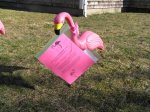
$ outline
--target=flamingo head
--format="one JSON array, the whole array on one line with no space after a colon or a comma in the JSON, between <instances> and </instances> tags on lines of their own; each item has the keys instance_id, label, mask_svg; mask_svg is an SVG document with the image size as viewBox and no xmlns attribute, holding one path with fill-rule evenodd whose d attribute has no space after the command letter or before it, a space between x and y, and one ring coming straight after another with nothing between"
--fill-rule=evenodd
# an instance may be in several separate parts
<instances>
[{"instance_id":1,"label":"flamingo head","mask_svg":"<svg viewBox=\"0 0 150 112\"><path fill-rule=\"evenodd\" d=\"M66 12L62 12L58 14L57 14L55 18L54 19L54 30L57 36L58 35L60 34L60 31L64 24L67 13Z\"/></svg>"},{"instance_id":2,"label":"flamingo head","mask_svg":"<svg viewBox=\"0 0 150 112\"><path fill-rule=\"evenodd\" d=\"M63 25L63 23L58 23L54 25L54 30L56 35L60 35L60 31Z\"/></svg>"},{"instance_id":3,"label":"flamingo head","mask_svg":"<svg viewBox=\"0 0 150 112\"><path fill-rule=\"evenodd\" d=\"M54 24L55 28L54 29L56 34L59 35L60 34L60 30L64 24L65 20L66 20L71 30L74 29L75 25L72 18L70 14L66 12L62 12L58 14L57 14L55 18L54 17L54 22L55 26Z\"/></svg>"}]
</instances>

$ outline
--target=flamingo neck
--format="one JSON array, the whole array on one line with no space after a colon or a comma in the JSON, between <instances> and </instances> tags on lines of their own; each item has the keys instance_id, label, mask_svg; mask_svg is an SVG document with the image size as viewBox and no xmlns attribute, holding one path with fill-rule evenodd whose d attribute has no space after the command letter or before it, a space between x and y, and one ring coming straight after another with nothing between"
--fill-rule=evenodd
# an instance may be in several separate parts
<instances>
[{"instance_id":1,"label":"flamingo neck","mask_svg":"<svg viewBox=\"0 0 150 112\"><path fill-rule=\"evenodd\" d=\"M81 44L77 36L78 35L72 34L72 39L75 44L80 48L81 48Z\"/></svg>"},{"instance_id":2,"label":"flamingo neck","mask_svg":"<svg viewBox=\"0 0 150 112\"><path fill-rule=\"evenodd\" d=\"M76 23L75 25L72 18L67 12L65 15L65 19L70 27L70 31L72 35L72 39L77 46L81 48L81 46L80 42L78 38L78 32L77 34L78 26L77 28Z\"/></svg>"},{"instance_id":3,"label":"flamingo neck","mask_svg":"<svg viewBox=\"0 0 150 112\"><path fill-rule=\"evenodd\" d=\"M72 18L69 14L66 14L65 18L67 22L71 29L71 30L74 29L75 25Z\"/></svg>"}]
</instances>

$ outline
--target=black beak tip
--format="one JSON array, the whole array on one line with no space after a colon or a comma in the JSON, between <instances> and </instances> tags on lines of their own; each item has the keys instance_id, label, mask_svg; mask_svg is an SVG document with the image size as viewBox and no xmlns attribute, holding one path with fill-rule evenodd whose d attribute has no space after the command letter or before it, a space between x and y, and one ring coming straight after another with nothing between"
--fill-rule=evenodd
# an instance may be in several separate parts
<instances>
[{"instance_id":1,"label":"black beak tip","mask_svg":"<svg viewBox=\"0 0 150 112\"><path fill-rule=\"evenodd\" d=\"M55 34L58 35L60 35L60 30L55 30Z\"/></svg>"}]
</instances>

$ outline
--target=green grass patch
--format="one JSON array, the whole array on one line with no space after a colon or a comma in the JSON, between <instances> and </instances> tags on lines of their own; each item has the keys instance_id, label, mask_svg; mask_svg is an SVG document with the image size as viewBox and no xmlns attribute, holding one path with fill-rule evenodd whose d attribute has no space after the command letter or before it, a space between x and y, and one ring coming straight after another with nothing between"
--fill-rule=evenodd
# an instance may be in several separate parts
<instances>
[{"instance_id":1,"label":"green grass patch","mask_svg":"<svg viewBox=\"0 0 150 112\"><path fill-rule=\"evenodd\" d=\"M51 38L54 37L53 22L54 14L17 11L0 9L0 19L5 24L6 32L6 36L0 36L0 112L81 112L150 112L150 14L142 13L127 13L105 14L88 16L87 18L81 17L73 17L73 19L79 23L80 31L90 30L100 35L105 43L106 49L101 55L100 60L87 71L84 77L82 77L73 84L72 87L68 87L65 82L56 76L42 65L39 62L35 57L38 52L41 51Z\"/></svg>"}]
</instances>

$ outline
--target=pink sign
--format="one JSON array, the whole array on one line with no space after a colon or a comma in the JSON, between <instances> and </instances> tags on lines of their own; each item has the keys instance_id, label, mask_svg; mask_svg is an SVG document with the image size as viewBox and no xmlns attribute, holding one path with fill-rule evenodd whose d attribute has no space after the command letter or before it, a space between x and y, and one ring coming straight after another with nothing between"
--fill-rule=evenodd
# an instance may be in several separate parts
<instances>
[{"instance_id":1,"label":"pink sign","mask_svg":"<svg viewBox=\"0 0 150 112\"><path fill-rule=\"evenodd\" d=\"M89 67L95 63L94 60L93 60L77 46L63 33L55 40L54 41L45 51L45 52L38 57L38 60L43 64L50 70L56 74L58 76L64 80L69 84L71 84L83 74Z\"/></svg>"}]
</instances>

